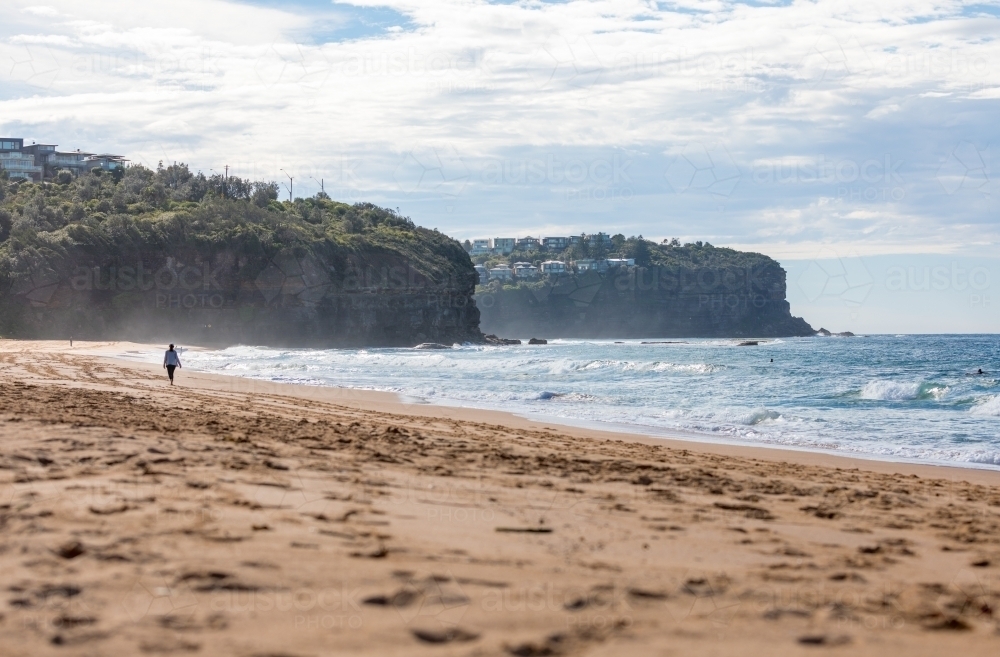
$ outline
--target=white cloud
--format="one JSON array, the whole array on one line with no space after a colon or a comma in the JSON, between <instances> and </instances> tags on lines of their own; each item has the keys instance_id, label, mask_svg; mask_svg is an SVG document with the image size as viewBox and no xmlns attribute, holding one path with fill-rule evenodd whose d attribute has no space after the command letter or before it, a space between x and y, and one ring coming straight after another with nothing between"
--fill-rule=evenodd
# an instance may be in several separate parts
<instances>
[{"instance_id":1,"label":"white cloud","mask_svg":"<svg viewBox=\"0 0 1000 657\"><path fill-rule=\"evenodd\" d=\"M983 151L995 139L1000 53L996 17L963 15L961 2L800 2L756 7L734 2L656 4L637 0L494 4L470 0L427 2L384 0L335 4L322 12L340 30L353 12L397 10L406 20L334 41L318 27L321 10L277 9L221 0L52 2L46 10L15 0L0 10L0 131L85 149L118 151L138 161L179 160L204 170L231 163L240 175L278 178L282 168L298 174L296 189L313 194L321 177L334 197L383 202L463 238L495 233L498 225L523 234L542 226L666 236L699 234L715 243L749 244L776 239L790 252L809 252L819 243L856 243L858 252L992 247L997 241L998 174L984 166L958 176L944 166L963 142ZM431 167L436 172L459 170L436 185L397 181L408 154L433 152L463 166ZM516 177L517 168L538 165L544 173L539 180ZM701 153L714 153L709 167L695 163ZM689 177L675 166L679 159L694 168Z\"/></svg>"},{"instance_id":2,"label":"white cloud","mask_svg":"<svg viewBox=\"0 0 1000 657\"><path fill-rule=\"evenodd\" d=\"M22 10L26 13L42 16L58 16L59 12L55 8L48 6L40 6L32 6L26 7Z\"/></svg>"}]
</instances>

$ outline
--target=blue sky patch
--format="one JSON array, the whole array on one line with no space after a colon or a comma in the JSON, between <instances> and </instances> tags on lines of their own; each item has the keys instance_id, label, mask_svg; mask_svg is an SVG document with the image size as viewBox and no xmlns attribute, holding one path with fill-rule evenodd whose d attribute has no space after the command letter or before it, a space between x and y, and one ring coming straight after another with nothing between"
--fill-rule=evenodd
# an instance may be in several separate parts
<instances>
[{"instance_id":1,"label":"blue sky patch","mask_svg":"<svg viewBox=\"0 0 1000 657\"><path fill-rule=\"evenodd\" d=\"M242 3L278 9L290 13L309 16L312 20L312 25L306 32L293 35L300 43L319 44L354 40L376 37L401 31L413 31L417 26L407 15L389 7L361 7L353 4L332 2L328 0L294 0L290 2L275 0L238 0Z\"/></svg>"}]
</instances>

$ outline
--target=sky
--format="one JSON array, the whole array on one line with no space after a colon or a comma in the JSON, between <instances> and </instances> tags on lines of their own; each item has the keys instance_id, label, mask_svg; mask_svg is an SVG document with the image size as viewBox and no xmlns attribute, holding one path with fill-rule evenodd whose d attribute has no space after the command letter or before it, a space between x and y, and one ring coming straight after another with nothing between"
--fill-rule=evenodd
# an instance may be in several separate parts
<instances>
[{"instance_id":1,"label":"sky","mask_svg":"<svg viewBox=\"0 0 1000 657\"><path fill-rule=\"evenodd\" d=\"M119 0L5 0L0 6L0 135L125 156L137 164L184 162L196 170L280 181L298 197L324 190L337 201L375 201L458 238L561 235L600 231L695 241L758 251L778 259L787 270L791 310L816 326L860 332L996 332L1000 324L1000 172L990 167L1000 129L1000 2L718 0L418 1Z\"/></svg>"}]
</instances>

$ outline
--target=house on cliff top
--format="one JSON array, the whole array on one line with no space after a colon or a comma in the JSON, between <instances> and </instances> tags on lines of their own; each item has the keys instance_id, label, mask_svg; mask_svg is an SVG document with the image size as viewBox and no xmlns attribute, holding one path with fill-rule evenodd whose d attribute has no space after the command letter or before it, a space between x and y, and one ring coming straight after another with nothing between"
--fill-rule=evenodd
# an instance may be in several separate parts
<instances>
[{"instance_id":1,"label":"house on cliff top","mask_svg":"<svg viewBox=\"0 0 1000 657\"><path fill-rule=\"evenodd\" d=\"M32 144L25 147L23 138L0 138L0 170L6 171L11 179L23 179L37 182L56 176L59 171L66 170L77 176L96 168L106 171L124 167L128 160L122 156L110 154L97 155L78 150L73 152L59 152L55 144Z\"/></svg>"}]
</instances>

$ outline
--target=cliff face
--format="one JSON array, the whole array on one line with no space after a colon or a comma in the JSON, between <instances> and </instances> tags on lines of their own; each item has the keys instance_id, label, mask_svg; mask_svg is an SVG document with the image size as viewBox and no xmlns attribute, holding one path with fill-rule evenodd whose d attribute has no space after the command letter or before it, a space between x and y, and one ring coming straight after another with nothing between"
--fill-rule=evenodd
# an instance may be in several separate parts
<instances>
[{"instance_id":1,"label":"cliff face","mask_svg":"<svg viewBox=\"0 0 1000 657\"><path fill-rule=\"evenodd\" d=\"M71 249L59 263L37 262L15 281L0 301L7 337L152 340L206 344L250 344L280 346L408 346L427 341L450 343L479 339L479 313L472 300L472 276L447 276L440 280L430 278L397 253L338 253L336 249L293 247L278 251L261 266L228 250L198 250L181 245L166 252L149 249L121 255L111 261L96 259Z\"/></svg>"},{"instance_id":2,"label":"cliff face","mask_svg":"<svg viewBox=\"0 0 1000 657\"><path fill-rule=\"evenodd\" d=\"M7 204L0 204L0 218L7 227L0 236L0 334L5 337L145 340L223 345L239 343L278 346L411 346L423 342L480 341L479 312L472 299L477 274L460 244L436 231L426 230L388 210L369 205L350 206L318 198L281 204L265 196L262 204L208 195L200 201L151 207L143 191L131 205L125 190L135 172L130 169L122 181L98 179L91 203L79 202L94 180L83 180L68 187L25 185L7 188ZM102 193L122 197L118 213ZM58 207L66 196L70 213Z\"/></svg>"},{"instance_id":3,"label":"cliff face","mask_svg":"<svg viewBox=\"0 0 1000 657\"><path fill-rule=\"evenodd\" d=\"M482 331L511 336L534 336L546 338L669 338L692 337L772 337L813 335L813 329L802 319L791 316L786 297L785 272L776 261L762 257L730 263L718 259L706 266L673 266L619 267L602 274L592 271L577 275L564 276L535 285L481 287L476 299L482 315Z\"/></svg>"}]
</instances>

